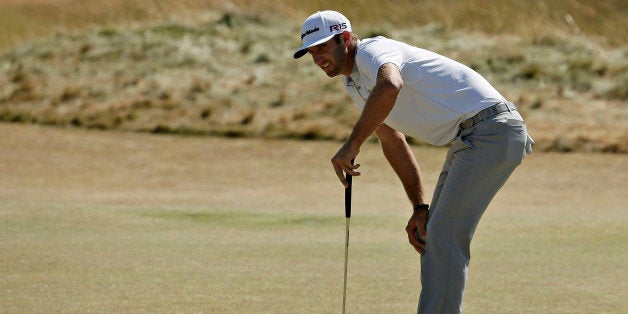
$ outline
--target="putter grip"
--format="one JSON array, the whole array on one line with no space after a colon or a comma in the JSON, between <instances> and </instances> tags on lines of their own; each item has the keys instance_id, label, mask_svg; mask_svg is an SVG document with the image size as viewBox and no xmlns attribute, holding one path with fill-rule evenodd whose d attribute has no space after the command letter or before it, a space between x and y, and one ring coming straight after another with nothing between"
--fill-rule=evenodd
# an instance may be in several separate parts
<instances>
[{"instance_id":1,"label":"putter grip","mask_svg":"<svg viewBox=\"0 0 628 314\"><path fill-rule=\"evenodd\" d=\"M352 176L348 174L346 174L346 180L348 184L348 186L345 190L345 217L350 219L351 215L351 204L352 184ZM351 162L352 166L354 164L354 160L352 158Z\"/></svg>"}]
</instances>

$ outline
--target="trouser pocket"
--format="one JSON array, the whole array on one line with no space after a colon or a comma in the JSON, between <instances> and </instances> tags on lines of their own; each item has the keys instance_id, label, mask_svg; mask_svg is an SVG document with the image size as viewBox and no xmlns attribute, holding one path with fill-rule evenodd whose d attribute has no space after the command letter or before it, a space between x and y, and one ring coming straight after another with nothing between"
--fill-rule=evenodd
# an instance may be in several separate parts
<instances>
[{"instance_id":1,"label":"trouser pocket","mask_svg":"<svg viewBox=\"0 0 628 314\"><path fill-rule=\"evenodd\" d=\"M529 143L528 139L529 139L524 121L516 119L508 119L507 121L508 127L506 132L507 140L506 162L516 164L520 164L525 156L528 150L528 145L530 145L530 153L531 151L531 145L534 143Z\"/></svg>"}]
</instances>

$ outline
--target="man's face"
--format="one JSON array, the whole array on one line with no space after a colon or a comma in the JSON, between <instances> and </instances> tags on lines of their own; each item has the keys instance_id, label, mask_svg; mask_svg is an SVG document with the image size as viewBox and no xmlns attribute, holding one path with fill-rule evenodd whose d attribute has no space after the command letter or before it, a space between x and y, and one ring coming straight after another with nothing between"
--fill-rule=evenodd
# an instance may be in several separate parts
<instances>
[{"instance_id":1,"label":"man's face","mask_svg":"<svg viewBox=\"0 0 628 314\"><path fill-rule=\"evenodd\" d=\"M307 50L312 57L315 64L321 68L329 77L334 77L344 72L347 62L347 50L342 41L339 43L333 38L326 42L309 48Z\"/></svg>"}]
</instances>

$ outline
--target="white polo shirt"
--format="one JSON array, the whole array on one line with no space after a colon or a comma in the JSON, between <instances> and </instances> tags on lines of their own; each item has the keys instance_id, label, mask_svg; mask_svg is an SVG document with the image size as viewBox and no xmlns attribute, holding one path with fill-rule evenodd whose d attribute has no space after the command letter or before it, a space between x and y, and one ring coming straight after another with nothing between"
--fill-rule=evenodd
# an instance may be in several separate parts
<instances>
[{"instance_id":1,"label":"white polo shirt","mask_svg":"<svg viewBox=\"0 0 628 314\"><path fill-rule=\"evenodd\" d=\"M350 77L344 77L345 85L349 94L359 108L363 108L368 97L375 84L379 68L386 63L393 63L400 69L404 85L399 94L395 105L384 122L395 130L437 146L444 145L454 140L461 122L473 116L483 109L505 100L503 96L482 76L467 66L433 52L379 36L358 41L354 69Z\"/></svg>"}]
</instances>

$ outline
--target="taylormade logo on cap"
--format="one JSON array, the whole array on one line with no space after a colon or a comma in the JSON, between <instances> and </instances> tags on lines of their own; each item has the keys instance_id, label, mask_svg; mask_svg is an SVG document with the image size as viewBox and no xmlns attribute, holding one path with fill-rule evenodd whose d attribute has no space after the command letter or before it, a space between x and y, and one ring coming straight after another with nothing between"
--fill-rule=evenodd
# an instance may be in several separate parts
<instances>
[{"instance_id":1,"label":"taylormade logo on cap","mask_svg":"<svg viewBox=\"0 0 628 314\"><path fill-rule=\"evenodd\" d=\"M301 39L302 39L306 36L315 32L319 31L320 30L317 26L316 28L309 30L302 34L301 35Z\"/></svg>"},{"instance_id":2,"label":"taylormade logo on cap","mask_svg":"<svg viewBox=\"0 0 628 314\"><path fill-rule=\"evenodd\" d=\"M327 10L318 12L307 18L302 27L301 35L302 45L294 54L295 59L302 57L307 52L307 48L323 43L331 39L334 35L343 33L345 31L351 32L351 25L348 19L339 12Z\"/></svg>"}]
</instances>

